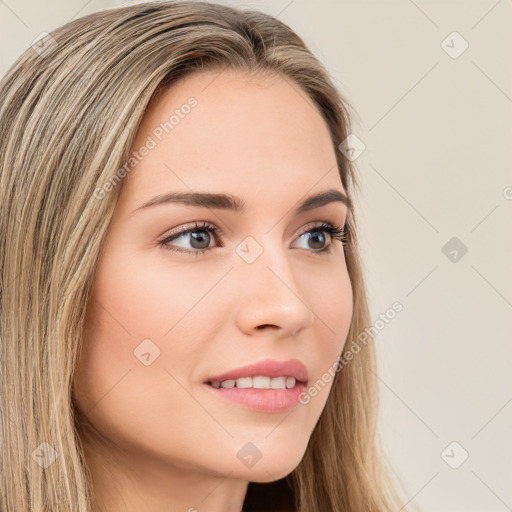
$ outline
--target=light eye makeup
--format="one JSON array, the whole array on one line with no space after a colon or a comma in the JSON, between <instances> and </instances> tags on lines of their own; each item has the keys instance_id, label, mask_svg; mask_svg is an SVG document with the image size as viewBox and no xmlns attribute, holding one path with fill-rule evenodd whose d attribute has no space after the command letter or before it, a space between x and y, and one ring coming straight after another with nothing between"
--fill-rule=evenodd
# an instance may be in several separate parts
<instances>
[{"instance_id":1,"label":"light eye makeup","mask_svg":"<svg viewBox=\"0 0 512 512\"><path fill-rule=\"evenodd\" d=\"M217 247L223 247L224 243L222 234L219 228L205 221L201 222L196 221L193 226L184 226L177 231L164 237L157 242L159 247L170 251L198 256L212 250ZM310 239L316 244L319 240L318 234L320 236L320 245L324 238L326 243L330 241L326 246L319 249L305 249L314 254L326 255L331 253L335 245L335 241L339 241L342 246L347 246L348 240L345 225L337 227L326 221L320 221L319 224L311 226L295 239L297 240L301 239L309 243ZM208 243L208 247L193 247L189 250L171 244L171 242L184 238L188 235L199 235L189 239L188 242L194 240L200 244ZM211 247L209 243L213 238L220 244L215 247ZM323 236L328 233L328 237Z\"/></svg>"}]
</instances>

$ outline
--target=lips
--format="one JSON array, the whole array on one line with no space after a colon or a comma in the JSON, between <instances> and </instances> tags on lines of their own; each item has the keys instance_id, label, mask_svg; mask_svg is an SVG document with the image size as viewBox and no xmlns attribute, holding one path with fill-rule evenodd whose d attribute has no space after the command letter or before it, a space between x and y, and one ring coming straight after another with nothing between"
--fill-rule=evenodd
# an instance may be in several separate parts
<instances>
[{"instance_id":1,"label":"lips","mask_svg":"<svg viewBox=\"0 0 512 512\"><path fill-rule=\"evenodd\" d=\"M257 363L234 369L222 374L216 375L208 378L205 382L207 384L246 377L265 376L272 378L281 376L294 378L301 383L306 384L308 379L308 375L306 367L297 359L293 359L285 361L279 361L271 359L267 359Z\"/></svg>"}]
</instances>

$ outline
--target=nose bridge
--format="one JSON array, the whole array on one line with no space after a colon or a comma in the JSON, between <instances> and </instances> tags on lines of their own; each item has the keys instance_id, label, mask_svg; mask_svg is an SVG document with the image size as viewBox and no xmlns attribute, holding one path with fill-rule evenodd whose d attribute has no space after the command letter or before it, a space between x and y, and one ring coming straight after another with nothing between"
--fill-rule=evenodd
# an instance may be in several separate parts
<instances>
[{"instance_id":1,"label":"nose bridge","mask_svg":"<svg viewBox=\"0 0 512 512\"><path fill-rule=\"evenodd\" d=\"M236 248L241 260L238 263L239 276L242 281L239 309L239 317L246 328L272 324L293 333L301 327L310 324L314 318L313 312L309 307L297 280L297 275L293 268L289 249L285 247L281 238L271 232L257 237L248 237Z\"/></svg>"},{"instance_id":2,"label":"nose bridge","mask_svg":"<svg viewBox=\"0 0 512 512\"><path fill-rule=\"evenodd\" d=\"M289 252L291 250L284 246L282 239L277 236L277 231L268 233L262 233L255 238L254 236L249 236L237 247L237 251L243 261L240 264L248 282L253 281L252 286L261 284L273 287L286 288L282 281L283 280L293 291L298 292L295 277L290 263ZM279 287L276 283L280 283Z\"/></svg>"}]
</instances>

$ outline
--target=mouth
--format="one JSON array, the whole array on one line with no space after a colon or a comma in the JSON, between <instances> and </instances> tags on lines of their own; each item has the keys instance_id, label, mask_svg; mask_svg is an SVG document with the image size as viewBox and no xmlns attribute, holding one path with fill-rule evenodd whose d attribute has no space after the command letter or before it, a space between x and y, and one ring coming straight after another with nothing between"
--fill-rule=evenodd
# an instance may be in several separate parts
<instances>
[{"instance_id":1,"label":"mouth","mask_svg":"<svg viewBox=\"0 0 512 512\"><path fill-rule=\"evenodd\" d=\"M293 387L285 388L237 388L236 386L230 387L216 387L207 383L204 386L206 392L212 397L232 406L234 404L243 408L260 413L281 413L297 406L301 400L301 396L306 390L306 386L302 383L296 381Z\"/></svg>"},{"instance_id":2,"label":"mouth","mask_svg":"<svg viewBox=\"0 0 512 512\"><path fill-rule=\"evenodd\" d=\"M307 369L299 360L295 359L284 361L279 361L271 359L267 359L257 363L234 369L219 375L208 378L205 383L216 388L233 388L233 387L245 389L249 388L260 389L286 389L293 388L297 383L307 385L308 376Z\"/></svg>"},{"instance_id":3,"label":"mouth","mask_svg":"<svg viewBox=\"0 0 512 512\"><path fill-rule=\"evenodd\" d=\"M306 384L306 382L301 381L291 376L284 376L272 377L261 375L256 376L242 377L235 379L228 379L220 381L207 381L206 384L212 387L217 388L230 389L234 388L243 389L288 389L293 388L298 384Z\"/></svg>"},{"instance_id":4,"label":"mouth","mask_svg":"<svg viewBox=\"0 0 512 512\"><path fill-rule=\"evenodd\" d=\"M217 376L208 378L204 383L206 389L215 396L231 402L236 402L253 410L270 413L283 412L297 405L300 394L305 391L308 379L306 367L296 359L283 362L268 359L261 362L236 369Z\"/></svg>"}]
</instances>

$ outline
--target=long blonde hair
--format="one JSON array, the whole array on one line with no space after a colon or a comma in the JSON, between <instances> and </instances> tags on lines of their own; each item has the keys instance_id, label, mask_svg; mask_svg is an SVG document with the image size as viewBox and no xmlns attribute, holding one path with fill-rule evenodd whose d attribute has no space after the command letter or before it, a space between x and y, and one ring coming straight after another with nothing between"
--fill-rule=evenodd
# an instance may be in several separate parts
<instances>
[{"instance_id":1,"label":"long blonde hair","mask_svg":"<svg viewBox=\"0 0 512 512\"><path fill-rule=\"evenodd\" d=\"M336 152L341 182L350 197L360 188L353 165L336 147L350 135L351 107L334 86L326 70L288 26L267 14L201 2L150 2L99 12L70 22L49 34L42 43L26 50L0 82L0 372L0 442L0 511L40 510L85 512L91 510L93 498L73 404L72 378L82 341L83 320L98 257L121 187L115 187L99 201L95 192L127 161L136 130L153 95L189 73L204 70L221 71L227 69L279 74L310 96L328 125ZM395 512L402 504L390 469L386 464L377 433L377 389L374 346L371 336L363 350L335 374L333 387L299 466L284 479L270 484L250 484L243 510L278 509L300 512ZM352 212L347 222L346 262L353 289L354 311L346 346L371 324L356 237L356 219Z\"/></svg>"}]
</instances>

